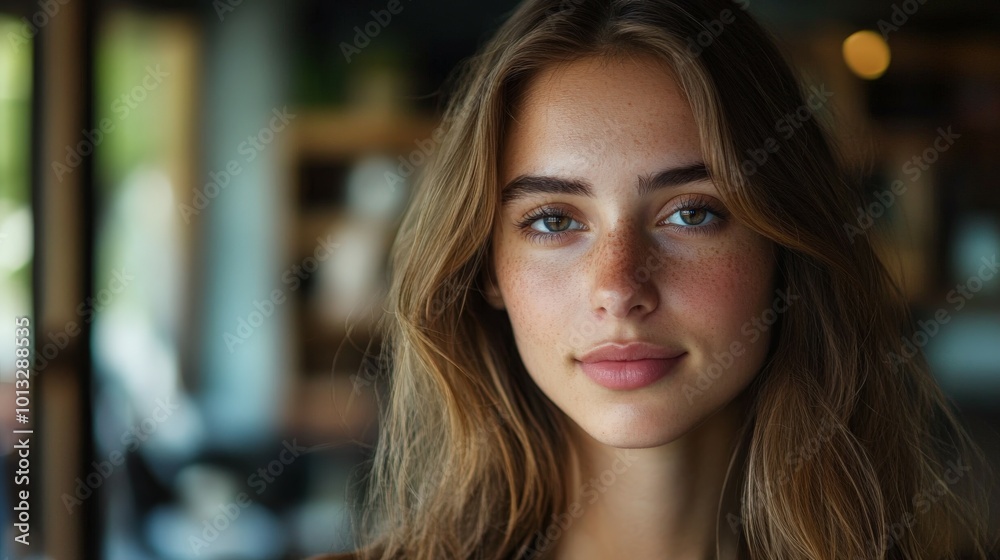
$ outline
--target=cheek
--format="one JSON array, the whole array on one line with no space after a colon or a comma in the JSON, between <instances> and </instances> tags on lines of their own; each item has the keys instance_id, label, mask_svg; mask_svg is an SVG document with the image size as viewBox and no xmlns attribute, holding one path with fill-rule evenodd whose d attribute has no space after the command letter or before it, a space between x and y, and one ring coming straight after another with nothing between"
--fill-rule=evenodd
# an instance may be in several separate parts
<instances>
[{"instance_id":1,"label":"cheek","mask_svg":"<svg viewBox=\"0 0 1000 560\"><path fill-rule=\"evenodd\" d=\"M716 351L728 349L734 341L749 347L743 327L769 306L772 299L774 264L770 244L762 238L754 238L744 232L716 245L665 252L661 267L649 276L659 293L658 308L646 320L637 334L687 346L698 351L707 359ZM502 243L497 248L495 264L498 281L519 350L527 366L551 364L580 349L580 325L591 323L590 295L588 288L593 270L589 270L581 256L555 258L542 252L522 251Z\"/></svg>"},{"instance_id":2,"label":"cheek","mask_svg":"<svg viewBox=\"0 0 1000 560\"><path fill-rule=\"evenodd\" d=\"M706 249L677 262L673 271L667 273L661 296L674 317L684 325L686 333L696 336L712 346L726 346L742 338L741 329L745 323L760 315L770 301L774 270L774 263L769 246L761 240L744 240L727 246Z\"/></svg>"},{"instance_id":3,"label":"cheek","mask_svg":"<svg viewBox=\"0 0 1000 560\"><path fill-rule=\"evenodd\" d=\"M571 324L573 314L579 311L586 296L579 289L579 272L567 263L548 259L532 259L529 254L505 255L501 250L497 265L499 285L518 345L524 355L533 347L548 348L547 354L554 356L553 349L564 346L562 337ZM526 361L530 361L529 356L524 356Z\"/></svg>"},{"instance_id":4,"label":"cheek","mask_svg":"<svg viewBox=\"0 0 1000 560\"><path fill-rule=\"evenodd\" d=\"M754 378L764 364L769 346L771 330L761 319L774 319L767 312L774 300L776 264L770 242L762 238L748 237L697 260L698 273L676 281L675 289L669 291L673 308L681 324L680 335L691 350L692 360L682 385L691 391L683 392L689 405L700 399L701 405L710 408L720 406L732 398Z\"/></svg>"}]
</instances>

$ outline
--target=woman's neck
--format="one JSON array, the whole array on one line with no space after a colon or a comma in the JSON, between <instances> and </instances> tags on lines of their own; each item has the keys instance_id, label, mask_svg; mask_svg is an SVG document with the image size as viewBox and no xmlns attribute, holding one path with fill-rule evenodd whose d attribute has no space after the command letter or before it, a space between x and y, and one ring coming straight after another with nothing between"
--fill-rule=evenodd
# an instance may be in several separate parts
<instances>
[{"instance_id":1,"label":"woman's neck","mask_svg":"<svg viewBox=\"0 0 1000 560\"><path fill-rule=\"evenodd\" d=\"M572 436L580 452L579 461L570 467L568 493L571 505L541 532L550 541L548 558L556 560L585 560L609 558L700 560L733 558L738 535L725 521L728 513L738 517L739 512L729 487L722 514L723 526L718 528L719 505L726 473L739 429L745 420L747 410L745 393L677 440L659 447L642 449L618 449L601 444L570 422L576 432ZM716 551L717 528L720 542L719 556Z\"/></svg>"}]
</instances>

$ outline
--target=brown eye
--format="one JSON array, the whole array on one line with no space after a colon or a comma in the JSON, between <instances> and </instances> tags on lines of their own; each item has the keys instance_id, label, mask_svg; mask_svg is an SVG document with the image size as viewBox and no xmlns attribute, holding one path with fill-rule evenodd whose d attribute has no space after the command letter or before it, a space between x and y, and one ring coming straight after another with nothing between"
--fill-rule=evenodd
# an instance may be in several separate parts
<instances>
[{"instance_id":1,"label":"brown eye","mask_svg":"<svg viewBox=\"0 0 1000 560\"><path fill-rule=\"evenodd\" d=\"M680 213L681 219L688 225L700 225L705 219L708 213L705 209L691 209L681 210Z\"/></svg>"},{"instance_id":2,"label":"brown eye","mask_svg":"<svg viewBox=\"0 0 1000 560\"><path fill-rule=\"evenodd\" d=\"M708 227L721 219L720 213L705 206L699 206L689 205L676 210L667 218L667 222L685 228L695 228Z\"/></svg>"},{"instance_id":3,"label":"brown eye","mask_svg":"<svg viewBox=\"0 0 1000 560\"><path fill-rule=\"evenodd\" d=\"M542 207L531 212L514 225L530 240L539 243L557 242L567 235L571 235L573 231L579 231L586 230L586 226L574 219L571 214L564 210L552 207Z\"/></svg>"},{"instance_id":4,"label":"brown eye","mask_svg":"<svg viewBox=\"0 0 1000 560\"><path fill-rule=\"evenodd\" d=\"M573 220L567 216L546 216L543 220L547 229L552 232L559 232L564 231L569 227Z\"/></svg>"}]
</instances>

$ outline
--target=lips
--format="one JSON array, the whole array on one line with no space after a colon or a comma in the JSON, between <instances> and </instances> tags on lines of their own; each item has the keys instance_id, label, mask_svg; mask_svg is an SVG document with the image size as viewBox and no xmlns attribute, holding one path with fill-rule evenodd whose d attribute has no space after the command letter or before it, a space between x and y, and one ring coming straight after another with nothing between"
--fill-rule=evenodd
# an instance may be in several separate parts
<instances>
[{"instance_id":1,"label":"lips","mask_svg":"<svg viewBox=\"0 0 1000 560\"><path fill-rule=\"evenodd\" d=\"M583 354L578 360L581 368L586 375L600 385L613 390L632 390L648 386L664 377L674 370L686 354L683 350L661 346L644 342L633 342L628 344L610 343L601 345Z\"/></svg>"},{"instance_id":2,"label":"lips","mask_svg":"<svg viewBox=\"0 0 1000 560\"><path fill-rule=\"evenodd\" d=\"M625 344L613 342L600 345L578 357L578 361L585 363L591 363L607 361L632 361L650 359L670 359L678 357L684 354L684 350L661 346L645 342L631 342Z\"/></svg>"}]
</instances>

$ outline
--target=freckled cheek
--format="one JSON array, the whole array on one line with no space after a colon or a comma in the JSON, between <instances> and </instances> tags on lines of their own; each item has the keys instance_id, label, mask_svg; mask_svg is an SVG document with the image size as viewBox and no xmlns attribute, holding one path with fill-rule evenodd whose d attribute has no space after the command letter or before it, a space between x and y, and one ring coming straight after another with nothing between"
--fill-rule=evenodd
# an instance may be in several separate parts
<instances>
[{"instance_id":1,"label":"freckled cheek","mask_svg":"<svg viewBox=\"0 0 1000 560\"><path fill-rule=\"evenodd\" d=\"M744 323L759 315L769 300L770 286L770 270L766 258L758 251L742 246L733 250L696 257L680 270L676 270L668 275L663 288L671 316L679 318L682 325L681 336L687 336L712 348L727 348L731 342L741 340L741 329Z\"/></svg>"},{"instance_id":2,"label":"freckled cheek","mask_svg":"<svg viewBox=\"0 0 1000 560\"><path fill-rule=\"evenodd\" d=\"M573 310L580 305L582 294L577 285L583 278L578 270L574 270L564 261L532 258L530 254L524 252L514 255L501 252L497 264L498 278L506 309L523 355L535 348L544 355L543 360L552 360L555 356L552 349L565 347L566 340L573 327ZM524 355L525 361L533 361L531 357Z\"/></svg>"}]
</instances>

